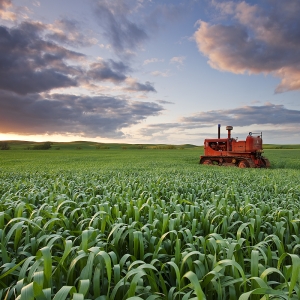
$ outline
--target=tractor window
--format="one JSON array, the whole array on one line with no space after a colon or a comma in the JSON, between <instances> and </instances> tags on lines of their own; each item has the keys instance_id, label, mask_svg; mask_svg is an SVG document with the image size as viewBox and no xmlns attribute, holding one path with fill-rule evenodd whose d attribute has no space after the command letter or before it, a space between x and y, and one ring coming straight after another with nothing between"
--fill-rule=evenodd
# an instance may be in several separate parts
<instances>
[{"instance_id":1,"label":"tractor window","mask_svg":"<svg viewBox=\"0 0 300 300\"><path fill-rule=\"evenodd\" d=\"M209 142L209 147L216 151L226 151L226 142Z\"/></svg>"},{"instance_id":2,"label":"tractor window","mask_svg":"<svg viewBox=\"0 0 300 300\"><path fill-rule=\"evenodd\" d=\"M219 142L218 145L219 151L226 151L227 150L226 147L226 143L224 142Z\"/></svg>"},{"instance_id":3,"label":"tractor window","mask_svg":"<svg viewBox=\"0 0 300 300\"><path fill-rule=\"evenodd\" d=\"M210 148L214 149L212 150L217 150L217 143L213 142L209 143Z\"/></svg>"}]
</instances>

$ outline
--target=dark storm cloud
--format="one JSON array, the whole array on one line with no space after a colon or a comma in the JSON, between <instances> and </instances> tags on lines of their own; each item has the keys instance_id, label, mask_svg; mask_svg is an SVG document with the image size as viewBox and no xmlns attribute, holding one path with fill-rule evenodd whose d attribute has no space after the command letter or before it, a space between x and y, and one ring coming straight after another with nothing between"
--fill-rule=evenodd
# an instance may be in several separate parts
<instances>
[{"instance_id":1,"label":"dark storm cloud","mask_svg":"<svg viewBox=\"0 0 300 300\"><path fill-rule=\"evenodd\" d=\"M214 68L235 73L258 73L271 74L281 78L281 82L276 89L276 92L283 92L289 90L300 90L300 17L300 1L289 0L283 1L279 0L265 1L258 2L258 5L251 5L244 1L212 1L215 8L219 10L222 18L226 20L226 25L222 24L210 24L203 21L199 22L199 27L195 34L195 39L201 52L209 58L209 64Z\"/></svg>"},{"instance_id":2,"label":"dark storm cloud","mask_svg":"<svg viewBox=\"0 0 300 300\"><path fill-rule=\"evenodd\" d=\"M133 82L130 82L128 88L127 86L126 90L138 92L156 92L155 88L154 88L152 83L148 82L148 81L143 84L135 81L131 81Z\"/></svg>"},{"instance_id":3,"label":"dark storm cloud","mask_svg":"<svg viewBox=\"0 0 300 300\"><path fill-rule=\"evenodd\" d=\"M191 133L188 131L192 130L201 129L215 126L219 123L220 124L242 127L256 124L261 125L265 125L269 124L278 126L282 125L290 132L294 131L295 124L299 124L300 116L300 111L287 109L282 105L276 105L269 103L262 106L247 106L234 109L222 110L216 110L197 113L191 116L181 118L178 122L170 123L151 124L146 127L141 129L139 132L145 136L152 136L155 134L167 134L166 131L170 132L171 131L180 133L183 132L187 135L199 135L199 133Z\"/></svg>"},{"instance_id":4,"label":"dark storm cloud","mask_svg":"<svg viewBox=\"0 0 300 300\"><path fill-rule=\"evenodd\" d=\"M111 59L107 60L102 60L98 62L91 64L88 72L87 73L86 80L89 81L93 80L94 82L99 81L107 81L112 82L115 84L120 84L122 83L126 85L124 88L125 91L144 92L157 92L153 86L150 82L141 83L134 79L125 75L132 69L121 61L117 62Z\"/></svg>"},{"instance_id":5,"label":"dark storm cloud","mask_svg":"<svg viewBox=\"0 0 300 300\"><path fill-rule=\"evenodd\" d=\"M59 88L76 87L82 84L86 86L91 83L102 81L109 81L115 84L124 84L126 89L130 91L152 92L156 90L149 82L141 83L131 79L127 82L127 74L132 71L130 67L121 61L107 60L103 60L90 64L88 70L80 66L80 62L86 57L83 54L69 50L51 41L46 40L50 25L39 23L24 22L17 27L11 28L0 26L0 89L11 91L24 95L31 93L45 92L55 88ZM70 61L75 62L75 65L70 65Z\"/></svg>"},{"instance_id":6,"label":"dark storm cloud","mask_svg":"<svg viewBox=\"0 0 300 300\"><path fill-rule=\"evenodd\" d=\"M47 91L56 88L75 86L77 85L76 77L81 73L80 69L67 65L66 60L80 60L84 55L66 49L54 43L43 40L40 36L44 29L44 25L39 23L33 23L25 22L14 28L0 27L0 89L11 91L21 94L33 93Z\"/></svg>"},{"instance_id":7,"label":"dark storm cloud","mask_svg":"<svg viewBox=\"0 0 300 300\"><path fill-rule=\"evenodd\" d=\"M126 75L125 74L131 69L122 62L115 62L115 61L111 59L106 61L103 60L99 62L91 64L90 69L86 75L94 80L101 80L99 81L108 80L117 83L124 81L126 79Z\"/></svg>"},{"instance_id":8,"label":"dark storm cloud","mask_svg":"<svg viewBox=\"0 0 300 300\"><path fill-rule=\"evenodd\" d=\"M144 41L148 38L148 35L143 27L135 21L129 18L133 9L136 4L135 1L126 1L119 0L115 1L99 0L94 5L98 23L103 30L104 35L108 40L114 49L116 51L121 53L128 49L136 49Z\"/></svg>"},{"instance_id":9,"label":"dark storm cloud","mask_svg":"<svg viewBox=\"0 0 300 300\"><path fill-rule=\"evenodd\" d=\"M21 96L11 92L1 91L0 100L0 127L2 133L35 134L64 134L69 133L89 137L103 137L114 138L123 136L121 129L138 123L150 116L160 115L164 107L154 103L123 100L115 97L97 96L93 97L55 94L43 97L39 94L33 94Z\"/></svg>"},{"instance_id":10,"label":"dark storm cloud","mask_svg":"<svg viewBox=\"0 0 300 300\"><path fill-rule=\"evenodd\" d=\"M51 90L58 88L82 87L87 88L97 88L96 83L100 81L108 81L115 84L122 85L123 90L143 92L155 92L153 85L149 82L141 83L127 74L133 70L128 65L121 61L107 60L99 60L94 63L90 63L85 55L65 48L61 45L78 46L86 39L81 36L79 26L76 22L59 20L52 24L46 24L39 22L24 22L12 27L0 26L0 127L2 133L13 133L26 135L35 134L71 134L89 137L104 137L111 138L124 136L122 129L138 123L149 117L158 115L163 111L163 107L157 103L133 101L110 96L79 96L64 94L49 94ZM10 2L0 0L1 8L5 9Z\"/></svg>"},{"instance_id":11,"label":"dark storm cloud","mask_svg":"<svg viewBox=\"0 0 300 300\"><path fill-rule=\"evenodd\" d=\"M291 110L286 108L282 105L275 105L270 103L263 106L247 106L234 109L222 110L214 110L206 112L201 112L193 115L189 117L185 117L181 119L181 121L190 124L200 124L197 126L206 125L213 125L217 123L225 124L235 126L246 126L256 124L272 124L276 125L285 124L299 124L300 116L300 110Z\"/></svg>"}]
</instances>

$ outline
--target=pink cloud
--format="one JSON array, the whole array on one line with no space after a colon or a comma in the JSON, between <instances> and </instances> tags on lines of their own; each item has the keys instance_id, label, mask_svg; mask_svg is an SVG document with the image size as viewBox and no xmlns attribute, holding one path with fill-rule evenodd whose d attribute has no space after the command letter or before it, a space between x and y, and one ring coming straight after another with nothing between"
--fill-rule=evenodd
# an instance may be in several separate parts
<instances>
[{"instance_id":1,"label":"pink cloud","mask_svg":"<svg viewBox=\"0 0 300 300\"><path fill-rule=\"evenodd\" d=\"M13 21L16 20L16 14L8 10L12 5L11 0L0 0L0 19Z\"/></svg>"},{"instance_id":2,"label":"pink cloud","mask_svg":"<svg viewBox=\"0 0 300 300\"><path fill-rule=\"evenodd\" d=\"M300 89L300 21L299 17L300 13L300 2L288 0L283 3L278 0L272 2L273 6L265 8L247 4L245 1L241 2L236 2L230 1L224 2L220 2L213 1L214 7L221 11L221 15L228 17L226 24L212 24L202 21L198 22L199 27L194 35L199 51L208 57L208 62L211 67L223 71L227 71L238 74L248 73L251 74L256 74L260 73L271 74L280 78L282 82L276 87L276 92L281 92Z\"/></svg>"}]
</instances>

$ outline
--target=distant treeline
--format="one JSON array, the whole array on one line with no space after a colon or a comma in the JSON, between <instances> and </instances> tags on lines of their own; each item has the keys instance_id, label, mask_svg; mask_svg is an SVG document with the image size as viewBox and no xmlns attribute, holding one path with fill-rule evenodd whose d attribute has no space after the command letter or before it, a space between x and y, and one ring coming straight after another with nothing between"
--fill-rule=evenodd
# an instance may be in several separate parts
<instances>
[{"instance_id":1,"label":"distant treeline","mask_svg":"<svg viewBox=\"0 0 300 300\"><path fill-rule=\"evenodd\" d=\"M203 146L198 146L190 144L177 145L163 144L140 144L106 143L89 142L85 141L65 142L42 142L20 141L7 140L5 141L0 141L0 150L61 150L119 150L117 149L126 150L142 149L149 150L168 150L195 149L202 152ZM274 149L300 149L300 145L285 144L285 145L268 144L264 144L263 147L265 150Z\"/></svg>"},{"instance_id":2,"label":"distant treeline","mask_svg":"<svg viewBox=\"0 0 300 300\"><path fill-rule=\"evenodd\" d=\"M0 142L0 150L10 150L10 147L8 143L6 142Z\"/></svg>"},{"instance_id":3,"label":"distant treeline","mask_svg":"<svg viewBox=\"0 0 300 300\"><path fill-rule=\"evenodd\" d=\"M31 147L26 147L25 150L48 150L52 148L52 144L54 144L50 142L46 142L42 144L38 144Z\"/></svg>"}]
</instances>

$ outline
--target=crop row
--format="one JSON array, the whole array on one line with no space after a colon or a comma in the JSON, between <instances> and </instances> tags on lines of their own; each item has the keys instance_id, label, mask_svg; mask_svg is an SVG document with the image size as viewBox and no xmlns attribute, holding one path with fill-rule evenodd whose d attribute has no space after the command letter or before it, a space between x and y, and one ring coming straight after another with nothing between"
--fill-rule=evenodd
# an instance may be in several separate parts
<instances>
[{"instance_id":1,"label":"crop row","mask_svg":"<svg viewBox=\"0 0 300 300\"><path fill-rule=\"evenodd\" d=\"M248 299L261 299L261 295L276 295L284 299L299 299L300 295L300 199L299 176L297 172L261 170L249 170L209 168L203 166L198 172L180 171L157 173L153 171L133 172L129 170L92 173L77 172L45 173L0 173L0 238L1 242L0 271L0 295L2 299L118 299Z\"/></svg>"}]
</instances>

